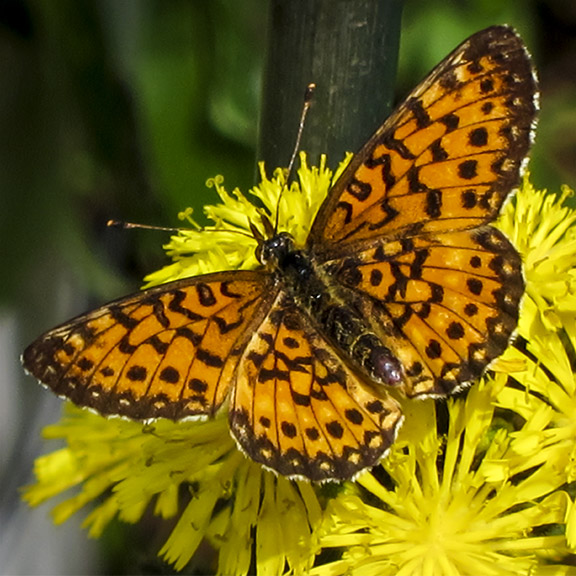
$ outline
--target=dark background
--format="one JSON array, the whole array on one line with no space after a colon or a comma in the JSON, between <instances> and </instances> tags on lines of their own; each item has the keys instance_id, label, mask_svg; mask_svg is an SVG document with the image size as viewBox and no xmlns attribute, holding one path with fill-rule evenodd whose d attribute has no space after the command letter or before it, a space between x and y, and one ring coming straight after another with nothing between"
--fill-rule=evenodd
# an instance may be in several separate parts
<instances>
[{"instance_id":1,"label":"dark background","mask_svg":"<svg viewBox=\"0 0 576 576\"><path fill-rule=\"evenodd\" d=\"M0 574L44 574L164 572L154 559L157 543L145 527L113 526L101 543L90 542L79 528L80 518L56 528L48 519L49 505L32 511L19 502L18 487L32 480L31 471L34 456L55 446L44 446L39 437L40 427L57 419L62 403L22 374L17 358L24 345L47 328L93 306L136 289L142 276L166 263L160 246L169 238L164 232L108 230L104 225L109 218L178 227L177 212L192 205L199 220L203 203L216 201L214 193L203 186L206 178L222 173L229 190L238 185L245 192L253 182L261 76L266 42L266 0L3 0L0 7ZM492 24L507 23L516 27L530 48L539 73L542 91L540 125L531 168L535 185L557 192L562 182L576 187L576 3L572 0L407 0L405 5L397 93L400 99L443 57L468 35Z\"/></svg>"}]
</instances>

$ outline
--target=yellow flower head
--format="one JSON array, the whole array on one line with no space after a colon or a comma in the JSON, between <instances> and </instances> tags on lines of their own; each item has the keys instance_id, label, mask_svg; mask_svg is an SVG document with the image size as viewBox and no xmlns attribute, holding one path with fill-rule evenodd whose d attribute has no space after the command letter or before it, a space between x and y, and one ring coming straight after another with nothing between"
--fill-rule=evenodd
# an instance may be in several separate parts
<instances>
[{"instance_id":1,"label":"yellow flower head","mask_svg":"<svg viewBox=\"0 0 576 576\"><path fill-rule=\"evenodd\" d=\"M84 524L93 536L99 536L114 516L131 523L137 522L149 506L161 518L178 518L178 523L159 554L181 570L190 559L203 539L208 539L218 551L220 574L247 574L251 564L251 551L255 543L258 571L281 574L286 564L297 573L311 568L315 555L313 529L319 525L321 513L318 497L309 483L290 481L265 470L242 455L230 435L226 415L222 410L214 420L176 423L162 419L146 425L137 422L105 418L69 405L62 422L44 429L45 437L65 439L67 447L37 459L35 464L36 484L27 488L24 497L32 506L73 487L80 486L80 492L54 508L54 521L60 523L98 497L102 501L87 517ZM201 229L186 210L183 216L191 222L193 230L180 230L165 248L175 262L147 278L149 286L200 274L222 270L255 268L258 264L254 255L256 244L249 225L261 226L263 213L282 230L290 232L297 242L305 242L313 218L332 183L332 175L322 158L320 167L309 168L303 153L297 181L287 186L284 172L279 169L270 180L260 165L262 182L251 191L258 208L236 189L231 196L225 189L220 178L211 179L207 185L216 187L221 204L206 207L205 212L215 225ZM182 506L182 487L187 495Z\"/></svg>"},{"instance_id":2,"label":"yellow flower head","mask_svg":"<svg viewBox=\"0 0 576 576\"><path fill-rule=\"evenodd\" d=\"M337 561L313 570L313 574L428 576L548 574L569 574L576 541L576 510L565 487L576 478L576 390L573 369L576 347L574 328L576 283L574 274L576 253L574 227L576 212L563 205L570 192L567 188L560 197L535 191L526 178L516 198L506 206L497 224L520 250L524 261L527 286L516 339L480 383L472 387L465 397L450 398L445 404L432 401L411 402L404 406L406 419L398 439L382 466L360 477L356 485L330 502L319 545L343 551Z\"/></svg>"},{"instance_id":3,"label":"yellow flower head","mask_svg":"<svg viewBox=\"0 0 576 576\"><path fill-rule=\"evenodd\" d=\"M382 465L341 486L318 486L277 476L242 456L231 438L224 413L212 420L177 423L161 420L146 424L102 417L70 406L61 422L44 430L47 438L65 439L65 447L36 460L36 483L25 490L25 499L33 506L76 486L77 493L54 507L54 521L61 522L94 500L100 501L84 521L92 536L98 536L113 518L136 523L148 508L162 518L177 518L177 524L159 554L181 570L205 539L217 550L219 574L247 574L253 565L260 574L296 573L382 575L533 574L547 566L562 574L576 542L576 511L564 487L576 477L576 396L572 369L576 347L574 265L576 246L572 225L576 213L563 205L568 190L559 199L537 192L526 182L514 202L507 204L499 224L520 250L525 264L527 287L516 340L487 376L464 396L437 403L432 400L404 402L405 425ZM148 286L217 270L254 269L256 243L250 226L261 227L263 214L303 246L316 213L334 179L322 160L320 167L308 167L303 154L297 182L287 185L282 170L269 179L261 165L262 183L251 191L254 204L237 190L229 195L219 178L211 180L222 202L205 210L214 225L201 229L188 212L183 213L194 229L181 231L165 246L174 263L147 278Z\"/></svg>"},{"instance_id":4,"label":"yellow flower head","mask_svg":"<svg viewBox=\"0 0 576 576\"><path fill-rule=\"evenodd\" d=\"M262 215L274 222L278 222L278 232L286 231L292 235L297 245L304 245L313 220L332 182L336 180L348 161L349 156L333 177L331 171L326 168L325 157L321 157L320 167L308 167L305 153L300 153L301 166L297 174L299 180L287 185L284 169L277 169L272 179L267 177L263 163L259 164L261 183L250 191L253 202L236 189L230 195L223 186L223 179L218 177L208 180L207 185L215 188L221 200L220 204L206 206L204 210L206 216L213 221L214 225L202 228L193 220L191 208L182 212L179 218L189 220L194 229L182 230L164 247L174 263L146 277L147 287L186 277L224 270L255 269L259 264L255 256L257 242L252 233L251 226L255 226L261 234L265 233L262 223Z\"/></svg>"}]
</instances>

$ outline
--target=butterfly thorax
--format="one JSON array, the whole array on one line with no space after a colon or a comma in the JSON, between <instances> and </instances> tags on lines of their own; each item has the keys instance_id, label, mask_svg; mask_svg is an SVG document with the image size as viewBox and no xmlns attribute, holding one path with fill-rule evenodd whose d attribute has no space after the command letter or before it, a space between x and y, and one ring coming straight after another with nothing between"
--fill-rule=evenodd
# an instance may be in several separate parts
<instances>
[{"instance_id":1,"label":"butterfly thorax","mask_svg":"<svg viewBox=\"0 0 576 576\"><path fill-rule=\"evenodd\" d=\"M341 288L324 269L317 265L312 254L305 250L296 248L292 236L284 232L275 235L269 239L262 242L259 252L260 262L277 274L285 292L301 310L305 312L312 325L326 335L346 362L355 370L366 375L372 381L388 385L399 385L402 380L402 369L400 363L372 330L366 320L345 298L341 293Z\"/></svg>"}]
</instances>

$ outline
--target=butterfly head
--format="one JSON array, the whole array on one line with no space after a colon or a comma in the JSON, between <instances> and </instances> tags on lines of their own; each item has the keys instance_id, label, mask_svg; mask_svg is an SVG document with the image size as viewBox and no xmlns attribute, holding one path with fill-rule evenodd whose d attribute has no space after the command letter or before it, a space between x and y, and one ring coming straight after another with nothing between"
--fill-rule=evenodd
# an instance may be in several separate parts
<instances>
[{"instance_id":1,"label":"butterfly head","mask_svg":"<svg viewBox=\"0 0 576 576\"><path fill-rule=\"evenodd\" d=\"M261 264L267 267L275 269L282 268L284 264L295 252L294 239L288 232L281 232L259 242L256 255Z\"/></svg>"},{"instance_id":2,"label":"butterfly head","mask_svg":"<svg viewBox=\"0 0 576 576\"><path fill-rule=\"evenodd\" d=\"M270 269L283 269L288 260L291 260L292 256L299 252L295 247L295 242L294 238L289 232L277 232L277 222L274 227L266 215L261 215L262 223L264 230L264 234L251 222L251 229L254 237L258 243L255 254L258 261L264 266Z\"/></svg>"}]
</instances>

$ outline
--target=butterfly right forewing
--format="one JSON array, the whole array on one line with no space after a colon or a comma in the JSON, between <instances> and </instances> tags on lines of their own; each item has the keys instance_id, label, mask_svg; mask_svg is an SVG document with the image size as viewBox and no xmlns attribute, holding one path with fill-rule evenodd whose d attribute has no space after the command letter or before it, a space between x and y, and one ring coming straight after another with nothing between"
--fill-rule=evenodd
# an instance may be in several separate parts
<instances>
[{"instance_id":1,"label":"butterfly right forewing","mask_svg":"<svg viewBox=\"0 0 576 576\"><path fill-rule=\"evenodd\" d=\"M26 369L55 392L82 406L92 408L105 415L114 414L142 420L164 417L176 420L195 415L214 415L227 397L242 350L254 326L260 322L274 298L273 278L263 271L233 271L206 275L169 283L111 303L86 315L78 317L40 337L25 350L22 360Z\"/></svg>"}]
</instances>

